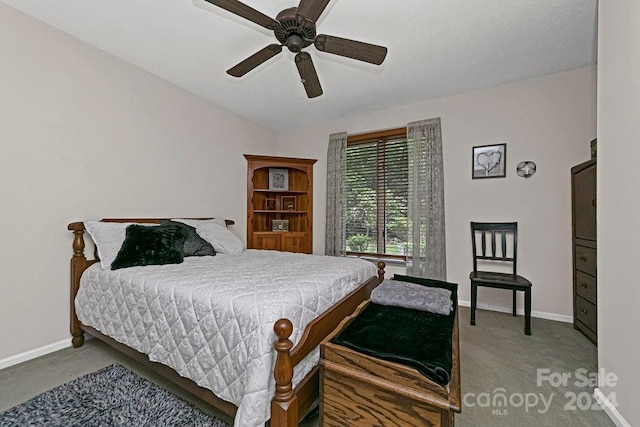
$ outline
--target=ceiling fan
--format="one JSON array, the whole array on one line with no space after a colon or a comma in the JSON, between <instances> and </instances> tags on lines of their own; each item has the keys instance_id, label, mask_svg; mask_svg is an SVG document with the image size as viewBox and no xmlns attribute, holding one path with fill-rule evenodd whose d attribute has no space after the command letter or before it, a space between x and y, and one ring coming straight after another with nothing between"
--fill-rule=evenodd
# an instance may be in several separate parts
<instances>
[{"instance_id":1,"label":"ceiling fan","mask_svg":"<svg viewBox=\"0 0 640 427\"><path fill-rule=\"evenodd\" d=\"M272 30L279 44L271 44L236 65L227 71L230 76L241 77L258 66L281 52L283 46L287 47L291 52L296 53L295 62L303 84L308 97L312 98L322 95L323 91L310 55L302 50L313 44L318 50L378 65L382 64L387 54L387 48L380 46L324 34L316 35L316 22L326 7L330 0L301 0L297 8L290 8L282 11L273 19L254 9L236 0L205 0L208 2L270 30Z\"/></svg>"}]
</instances>

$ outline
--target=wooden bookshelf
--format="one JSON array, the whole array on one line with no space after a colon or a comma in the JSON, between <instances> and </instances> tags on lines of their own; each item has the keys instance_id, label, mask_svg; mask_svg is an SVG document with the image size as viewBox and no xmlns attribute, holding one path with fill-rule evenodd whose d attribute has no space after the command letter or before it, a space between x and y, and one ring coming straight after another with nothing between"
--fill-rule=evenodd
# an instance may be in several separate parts
<instances>
[{"instance_id":1,"label":"wooden bookshelf","mask_svg":"<svg viewBox=\"0 0 640 427\"><path fill-rule=\"evenodd\" d=\"M312 253L312 236L313 166L317 160L296 158L250 155L244 154L248 162L247 183L247 248Z\"/></svg>"}]
</instances>

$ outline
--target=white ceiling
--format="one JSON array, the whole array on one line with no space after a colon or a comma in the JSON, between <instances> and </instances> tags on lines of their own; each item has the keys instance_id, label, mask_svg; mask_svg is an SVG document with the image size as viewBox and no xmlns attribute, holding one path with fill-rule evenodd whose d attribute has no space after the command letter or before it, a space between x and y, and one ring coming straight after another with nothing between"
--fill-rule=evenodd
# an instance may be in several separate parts
<instances>
[{"instance_id":1,"label":"white ceiling","mask_svg":"<svg viewBox=\"0 0 640 427\"><path fill-rule=\"evenodd\" d=\"M179 86L241 116L274 130L282 130L422 101L581 67L596 63L597 0L332 0L317 22L318 34L329 34L386 46L389 54L381 67L317 51L313 46L309 48L325 94L317 98L307 99L293 60L294 54L286 50L240 79L227 76L226 70L276 40L268 30L200 0L0 0L16 8ZM246 4L273 18L283 9L297 6L297 0L244 0Z\"/></svg>"}]
</instances>

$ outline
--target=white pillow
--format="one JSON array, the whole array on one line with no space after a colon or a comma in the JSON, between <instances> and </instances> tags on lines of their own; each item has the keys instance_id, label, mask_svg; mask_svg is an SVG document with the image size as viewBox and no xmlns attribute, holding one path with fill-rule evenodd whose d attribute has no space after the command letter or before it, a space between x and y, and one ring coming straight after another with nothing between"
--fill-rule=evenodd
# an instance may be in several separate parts
<instances>
[{"instance_id":1,"label":"white pillow","mask_svg":"<svg viewBox=\"0 0 640 427\"><path fill-rule=\"evenodd\" d=\"M126 236L126 228L133 223L102 222L98 221L85 221L84 224L86 229L91 236L97 247L100 262L102 269L109 269L121 248ZM155 224L145 224L148 225L157 225Z\"/></svg>"},{"instance_id":2,"label":"white pillow","mask_svg":"<svg viewBox=\"0 0 640 427\"><path fill-rule=\"evenodd\" d=\"M197 234L211 244L217 253L228 254L239 254L243 252L245 248L243 243L235 234L228 230L224 224L224 220L217 219L205 220L175 219L171 220L186 224L195 228Z\"/></svg>"},{"instance_id":3,"label":"white pillow","mask_svg":"<svg viewBox=\"0 0 640 427\"><path fill-rule=\"evenodd\" d=\"M226 224L225 220L216 218L214 218L210 220L225 228L227 228L227 224Z\"/></svg>"}]
</instances>

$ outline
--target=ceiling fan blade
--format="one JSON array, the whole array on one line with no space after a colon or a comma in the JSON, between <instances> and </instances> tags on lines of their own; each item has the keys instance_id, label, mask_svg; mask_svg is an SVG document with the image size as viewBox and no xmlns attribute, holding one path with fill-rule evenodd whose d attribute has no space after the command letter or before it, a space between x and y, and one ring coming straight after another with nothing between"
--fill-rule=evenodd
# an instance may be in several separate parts
<instances>
[{"instance_id":1,"label":"ceiling fan blade","mask_svg":"<svg viewBox=\"0 0 640 427\"><path fill-rule=\"evenodd\" d=\"M275 25L277 25L277 21L246 5L236 0L204 0L210 3L257 24L268 29L273 30Z\"/></svg>"},{"instance_id":2,"label":"ceiling fan blade","mask_svg":"<svg viewBox=\"0 0 640 427\"><path fill-rule=\"evenodd\" d=\"M297 13L306 19L310 21L315 23L322 13L326 7L330 0L301 0L299 5L297 9Z\"/></svg>"},{"instance_id":3,"label":"ceiling fan blade","mask_svg":"<svg viewBox=\"0 0 640 427\"><path fill-rule=\"evenodd\" d=\"M323 92L314 66L310 55L306 52L301 52L296 55L295 60L300 76L308 97L313 98L322 95Z\"/></svg>"},{"instance_id":4,"label":"ceiling fan blade","mask_svg":"<svg viewBox=\"0 0 640 427\"><path fill-rule=\"evenodd\" d=\"M282 47L277 44L271 44L252 55L227 71L227 74L236 77L241 77L261 64L278 54L282 51Z\"/></svg>"},{"instance_id":5,"label":"ceiling fan blade","mask_svg":"<svg viewBox=\"0 0 640 427\"><path fill-rule=\"evenodd\" d=\"M382 64L387 54L387 48L385 47L357 41L328 35L319 35L314 39L314 44L317 49L321 51L346 57L378 65Z\"/></svg>"}]
</instances>

